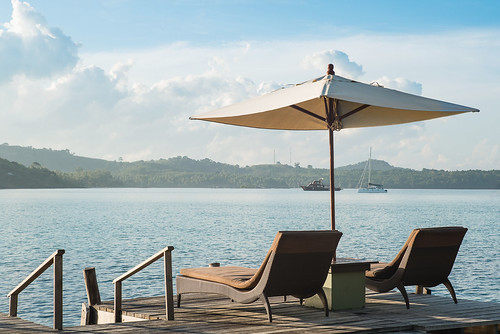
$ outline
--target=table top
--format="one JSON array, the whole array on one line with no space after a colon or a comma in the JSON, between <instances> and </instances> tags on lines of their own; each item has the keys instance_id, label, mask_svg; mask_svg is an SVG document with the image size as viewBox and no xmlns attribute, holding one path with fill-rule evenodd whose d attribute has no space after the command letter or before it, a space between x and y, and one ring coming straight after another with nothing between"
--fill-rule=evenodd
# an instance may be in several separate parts
<instances>
[{"instance_id":1,"label":"table top","mask_svg":"<svg viewBox=\"0 0 500 334\"><path fill-rule=\"evenodd\" d=\"M378 263L378 261L371 261L352 258L338 258L333 260L331 264L331 269L330 267L332 273L347 272L363 272L370 269L370 264L374 263Z\"/></svg>"}]
</instances>

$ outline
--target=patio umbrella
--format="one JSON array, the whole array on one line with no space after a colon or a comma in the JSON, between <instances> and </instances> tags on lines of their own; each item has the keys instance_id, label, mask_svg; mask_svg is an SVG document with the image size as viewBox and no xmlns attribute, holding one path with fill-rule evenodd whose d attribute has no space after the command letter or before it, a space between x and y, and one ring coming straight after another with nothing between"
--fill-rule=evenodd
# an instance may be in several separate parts
<instances>
[{"instance_id":1,"label":"patio umbrella","mask_svg":"<svg viewBox=\"0 0 500 334\"><path fill-rule=\"evenodd\" d=\"M248 127L270 129L293 130L329 130L330 164L330 180L331 228L335 230L334 155L334 131L350 128L368 127L400 124L448 116L468 112L479 112L477 109L414 95L375 85L366 84L345 78L334 74L333 65L330 64L326 76L289 87L279 89L267 94L190 118L196 120L201 120Z\"/></svg>"}]
</instances>

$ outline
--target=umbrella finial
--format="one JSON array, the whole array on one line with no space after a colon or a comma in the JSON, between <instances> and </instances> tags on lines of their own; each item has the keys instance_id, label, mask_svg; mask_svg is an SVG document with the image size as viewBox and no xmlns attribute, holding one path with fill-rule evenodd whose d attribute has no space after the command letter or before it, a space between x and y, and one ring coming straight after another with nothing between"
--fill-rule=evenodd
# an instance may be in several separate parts
<instances>
[{"instance_id":1,"label":"umbrella finial","mask_svg":"<svg viewBox=\"0 0 500 334\"><path fill-rule=\"evenodd\" d=\"M332 64L328 64L327 75L335 75L334 69L334 65Z\"/></svg>"}]
</instances>

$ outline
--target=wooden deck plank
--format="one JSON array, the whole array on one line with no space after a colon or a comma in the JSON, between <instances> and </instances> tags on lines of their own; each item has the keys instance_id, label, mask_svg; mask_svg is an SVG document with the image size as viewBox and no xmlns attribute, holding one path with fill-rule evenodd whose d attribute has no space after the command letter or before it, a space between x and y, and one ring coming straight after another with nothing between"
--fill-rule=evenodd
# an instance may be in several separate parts
<instances>
[{"instance_id":1,"label":"wooden deck plank","mask_svg":"<svg viewBox=\"0 0 500 334\"><path fill-rule=\"evenodd\" d=\"M183 302L181 310L185 308L191 316L200 317L208 321L214 321L220 324L221 328L204 328L204 332L218 331L226 331L229 323L231 333L236 333L310 331L339 332L370 331L385 324L385 329L400 330L406 330L410 329L409 325L399 324L387 325L387 320L367 319L365 317L345 312L337 316L332 312L332 318L325 317L323 311L311 308L300 307L297 300L293 300L283 303L281 298L277 299L272 299L271 303L275 320L271 326L267 322L267 317L263 307L260 303L245 305L230 302L226 299L222 298L212 300L193 298ZM264 325L256 327L251 324L257 321L262 321ZM177 321L180 316L176 316Z\"/></svg>"},{"instance_id":2,"label":"wooden deck plank","mask_svg":"<svg viewBox=\"0 0 500 334\"><path fill-rule=\"evenodd\" d=\"M491 303L480 303L472 301L464 301L454 304L451 298L425 295L410 295L411 309L407 310L401 296L397 293L389 294L371 294L367 296L367 308L350 312L332 312L329 318L324 317L322 311L298 306L297 301L292 299L286 302L281 299L272 299L271 303L275 320L272 328L258 326L259 331L285 331L320 330L325 327L329 333L333 330L341 332L366 331L376 331L382 328L386 331L407 331L413 328L424 330L437 330L453 327L457 328L480 324L485 325L499 323L499 304ZM221 331L229 325L233 333L247 333L257 331L253 324L257 321L266 322L266 315L263 307L259 302L249 305L245 305L229 302L227 298L187 295L191 298L183 298L182 308L176 310L176 319L179 319L179 311L183 309L186 313L186 321L191 317L197 317L205 319L211 323L210 331L206 326L204 332ZM151 315L164 319L164 314L154 310L153 303L160 307L165 307L160 303L149 299L133 300L130 305L135 307L134 312L138 309L147 310L155 313ZM471 310L477 315L471 318ZM147 307L140 303L147 303ZM220 327L213 327L218 323Z\"/></svg>"},{"instance_id":3,"label":"wooden deck plank","mask_svg":"<svg viewBox=\"0 0 500 334\"><path fill-rule=\"evenodd\" d=\"M297 300L293 300L283 303L280 299L271 301L275 320L271 325L267 321L267 316L262 305L258 303L246 305L231 303L226 299L210 300L203 304L201 299L193 299L185 302L180 310L186 311L188 313L176 312L176 321L185 319L189 321L189 317L202 318L207 322L193 326L193 323L187 323L182 327L174 326L176 330L196 331L201 330L205 333L230 331L234 333L246 333L267 332L271 333L288 332L316 332L333 333L351 333L357 331L373 330L373 327L383 327L380 320L368 320L362 316L349 313L333 313L331 318L325 317L322 310L300 307ZM393 330L409 329L408 325L392 325ZM392 327L385 324L386 329Z\"/></svg>"},{"instance_id":4,"label":"wooden deck plank","mask_svg":"<svg viewBox=\"0 0 500 334\"><path fill-rule=\"evenodd\" d=\"M165 321L164 296L123 300L124 313L135 314L146 319L158 319L152 320L65 328L61 333L125 333L158 333L166 331L197 333L221 333L230 332L234 334L267 333L334 333L379 332L422 333L426 331L467 328L500 324L500 304L459 299L458 304L454 304L449 296L421 295L410 295L410 310L406 309L403 299L399 293L388 293L384 294L368 294L366 307L362 309L330 312L330 317L325 317L323 310L300 306L297 299L289 298L284 303L282 298L271 298L271 304L273 315L273 322L269 323L262 303L244 304L234 303L226 298L210 295L186 295L180 308L175 308L175 321ZM16 333L35 332L56 332L50 328L19 319L0 315L0 332ZM106 302L99 307L112 311L112 302ZM485 326L484 330L493 330Z\"/></svg>"},{"instance_id":5,"label":"wooden deck plank","mask_svg":"<svg viewBox=\"0 0 500 334\"><path fill-rule=\"evenodd\" d=\"M16 317L9 317L8 314L0 313L0 333L12 333L12 334L33 332L40 333L53 333L58 331L48 327L26 320Z\"/></svg>"},{"instance_id":6,"label":"wooden deck plank","mask_svg":"<svg viewBox=\"0 0 500 334\"><path fill-rule=\"evenodd\" d=\"M377 310L381 313L375 312L371 313L369 317L386 317L385 313L390 313L397 318L414 324L415 328L428 330L440 330L450 328L462 328L469 327L473 325L490 325L500 323L500 304L492 303L463 300L459 300L458 304L454 304L451 298L437 296L419 295L414 295L410 296L410 310L406 310L405 306L395 308L395 304L390 303L389 300L394 300L397 294L391 295L372 297L374 301L380 301L383 297L383 303L374 303L372 310Z\"/></svg>"}]
</instances>

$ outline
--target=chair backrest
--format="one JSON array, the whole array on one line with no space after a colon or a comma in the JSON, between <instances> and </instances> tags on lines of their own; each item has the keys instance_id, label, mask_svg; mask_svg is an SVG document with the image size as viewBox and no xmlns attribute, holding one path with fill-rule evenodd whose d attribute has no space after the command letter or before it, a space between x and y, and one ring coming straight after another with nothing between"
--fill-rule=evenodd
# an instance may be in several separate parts
<instances>
[{"instance_id":1,"label":"chair backrest","mask_svg":"<svg viewBox=\"0 0 500 334\"><path fill-rule=\"evenodd\" d=\"M270 251L274 253L274 257L270 269L265 291L268 296L289 295L300 296L313 295L323 286L334 255L342 233L335 230L320 230L316 231L281 231L277 234Z\"/></svg>"},{"instance_id":2,"label":"chair backrest","mask_svg":"<svg viewBox=\"0 0 500 334\"><path fill-rule=\"evenodd\" d=\"M386 279L392 277L397 272L400 265L409 246L413 240L415 235L419 231L415 228L410 234L408 238L394 259L387 265L383 268L378 269L374 274L374 277L380 279Z\"/></svg>"},{"instance_id":3,"label":"chair backrest","mask_svg":"<svg viewBox=\"0 0 500 334\"><path fill-rule=\"evenodd\" d=\"M404 268L404 272L402 280L405 285L420 285L430 287L443 283L451 272L458 251L467 229L463 227L439 227L435 228L426 228L416 229L410 238L408 246L399 268Z\"/></svg>"}]
</instances>

